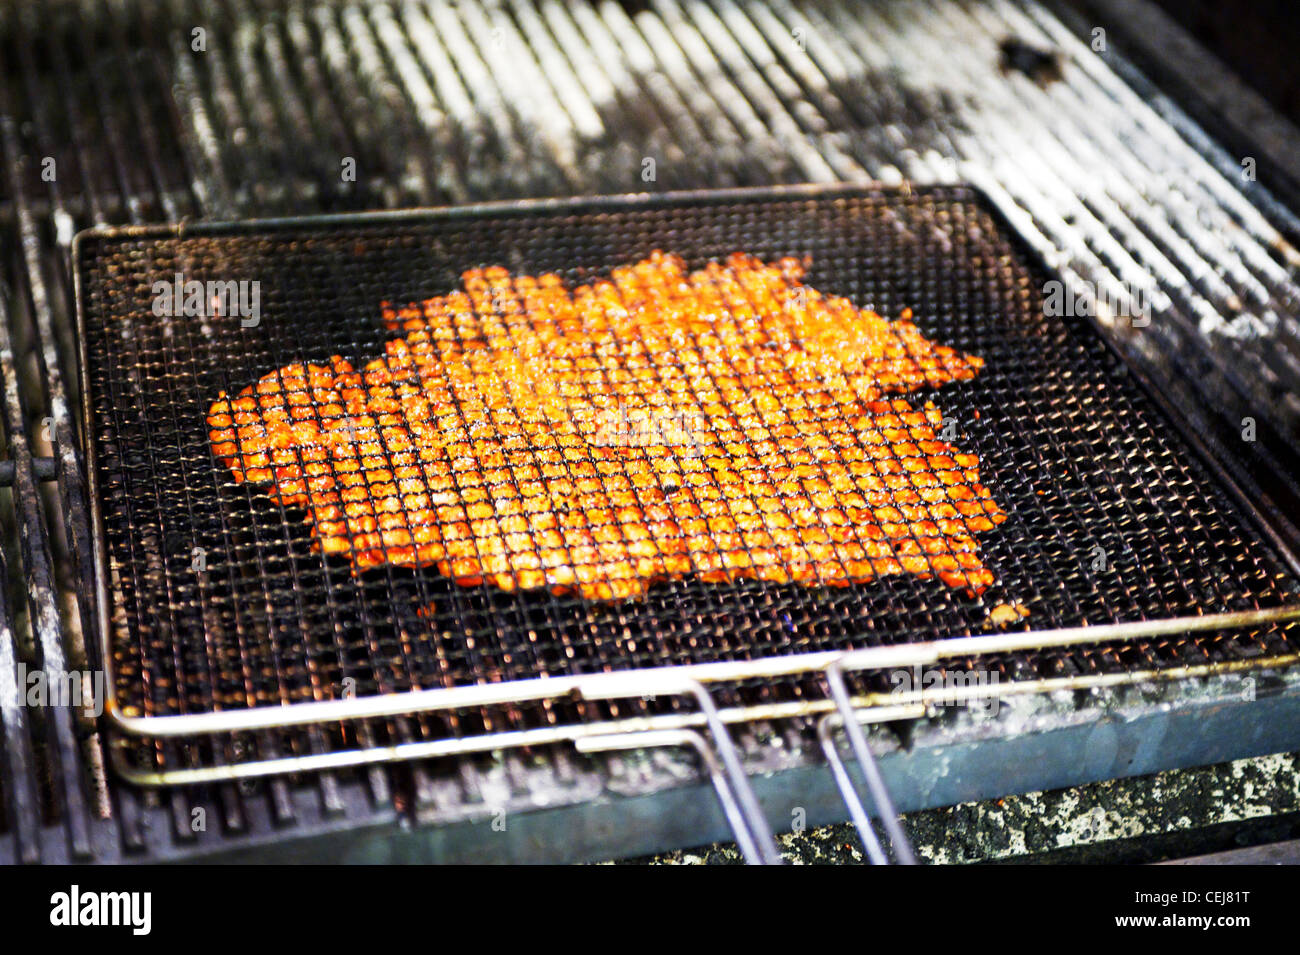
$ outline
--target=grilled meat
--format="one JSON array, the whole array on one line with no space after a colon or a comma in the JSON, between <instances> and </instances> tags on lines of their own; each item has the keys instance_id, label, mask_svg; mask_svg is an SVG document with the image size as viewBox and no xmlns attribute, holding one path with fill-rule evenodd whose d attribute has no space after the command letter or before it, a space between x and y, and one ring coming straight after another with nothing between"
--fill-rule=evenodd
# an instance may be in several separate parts
<instances>
[{"instance_id":1,"label":"grilled meat","mask_svg":"<svg viewBox=\"0 0 1300 955\"><path fill-rule=\"evenodd\" d=\"M570 290L556 274L512 276L502 267L466 271L462 291L399 307L383 304L384 321L399 336L359 369L337 355L327 364L294 364L271 372L233 398L221 393L208 415L212 448L239 481L266 482L279 504L303 508L323 551L347 555L358 570L382 564L432 566L463 584L491 583L503 589L546 587L604 599L639 596L655 580L691 576L718 582L744 578L834 586L907 572L979 593L994 579L979 559L975 537L1006 518L979 479L977 458L938 438L943 414L929 401L917 408L900 395L976 376L983 360L928 341L908 318L893 321L802 284L802 264L788 257L770 265L744 253L689 273L679 258L659 253Z\"/></svg>"}]
</instances>

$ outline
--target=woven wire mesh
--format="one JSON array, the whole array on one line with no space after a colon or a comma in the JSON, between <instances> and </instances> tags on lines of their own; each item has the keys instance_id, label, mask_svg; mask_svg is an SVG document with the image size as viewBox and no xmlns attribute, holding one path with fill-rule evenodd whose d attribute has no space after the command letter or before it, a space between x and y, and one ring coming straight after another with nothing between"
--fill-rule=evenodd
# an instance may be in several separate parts
<instances>
[{"instance_id":1,"label":"woven wire mesh","mask_svg":"<svg viewBox=\"0 0 1300 955\"><path fill-rule=\"evenodd\" d=\"M89 434L93 444L109 580L110 641L117 699L128 715L189 713L560 675L853 648L989 632L992 606L1021 603L1030 615L1012 626L1033 629L1275 606L1297 593L1297 579L1083 319L1044 317L1042 289L1049 278L977 196L963 187L803 196L720 197L308 223L85 237L78 248ZM643 599L604 603L540 590L508 593L489 585L461 586L429 570L381 566L356 576L346 559L317 552L303 512L274 505L262 485L238 483L211 451L206 415L219 391L233 394L279 366L341 355L359 367L395 335L380 323L380 302L419 301L458 288L464 269L501 264L516 274L554 271L576 284L656 250L674 251L692 268L742 249L769 261L785 254L809 258L808 284L891 317L910 307L927 338L985 359L977 378L924 393L958 424L960 448L979 454L981 479L1010 517L980 539L981 558L998 582L978 597L905 573L847 587L682 580L656 584ZM981 662L1012 678L1205 662L1296 648L1294 632L1272 630L1158 639L1118 648L1024 653ZM153 315L154 282L184 280L259 282L260 321L244 328L238 315L169 318ZM794 679L751 683L735 690L745 702L770 702L809 693L808 682ZM471 731L455 719L422 732Z\"/></svg>"}]
</instances>

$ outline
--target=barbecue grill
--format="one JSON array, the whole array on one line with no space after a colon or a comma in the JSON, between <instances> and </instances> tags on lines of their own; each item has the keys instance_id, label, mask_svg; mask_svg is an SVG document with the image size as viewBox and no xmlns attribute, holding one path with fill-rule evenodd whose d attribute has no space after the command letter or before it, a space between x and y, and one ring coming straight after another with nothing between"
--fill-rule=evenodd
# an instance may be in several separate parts
<instances>
[{"instance_id":1,"label":"barbecue grill","mask_svg":"<svg viewBox=\"0 0 1300 955\"><path fill-rule=\"evenodd\" d=\"M84 1L0 8L0 233L4 239L0 331L7 456L0 647L0 858L27 861L203 858L594 858L733 837L751 860L774 861L773 828L853 818L873 861L911 860L895 811L1300 747L1300 534L1296 532L1297 337L1296 168L1283 121L1244 158L1203 101L1178 99L1179 65L1143 58L1105 6L1008 0L843 5L824 0L470 4ZM417 301L455 289L463 269L494 264L582 281L662 247L697 266L735 251L808 257L809 284L894 317L908 307L927 338L985 359L980 376L932 394L1009 518L979 543L997 584L978 597L906 574L848 587L671 581L625 603L459 586L435 574L385 567L363 575L313 549L308 526L252 484L235 485L211 452L205 418L212 401L289 362L372 357L392 335L378 319L381 301ZM155 284L175 278L260 285L260 314L158 315ZM28 674L95 694L29 705ZM1128 25L1177 32L1145 5Z\"/></svg>"}]
</instances>

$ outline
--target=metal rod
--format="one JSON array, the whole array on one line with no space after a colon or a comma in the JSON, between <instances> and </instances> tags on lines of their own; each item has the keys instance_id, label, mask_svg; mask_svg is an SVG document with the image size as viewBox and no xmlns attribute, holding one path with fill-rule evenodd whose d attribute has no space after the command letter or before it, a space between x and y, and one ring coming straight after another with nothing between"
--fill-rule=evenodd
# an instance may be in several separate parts
<instances>
[{"instance_id":1,"label":"metal rod","mask_svg":"<svg viewBox=\"0 0 1300 955\"><path fill-rule=\"evenodd\" d=\"M703 686L692 680L691 690L701 709L705 713L710 731L731 779L739 803L759 848L761 859L765 864L781 864L781 858L775 844L773 835L764 813L742 764L739 752L719 714L716 706Z\"/></svg>"},{"instance_id":2,"label":"metal rod","mask_svg":"<svg viewBox=\"0 0 1300 955\"><path fill-rule=\"evenodd\" d=\"M932 663L945 658L1011 651L1085 645L1166 634L1248 627L1300 619L1300 603L1274 609L968 637L850 651L830 651L738 661L653 668L604 674L547 678L321 701L211 713L142 717L124 716L113 699L107 712L122 730L144 736L184 736L407 714L559 698L577 691L592 699L620 687L635 690L624 695L643 696L663 680L694 680L707 683L818 672L838 661L844 670L901 667Z\"/></svg>"},{"instance_id":3,"label":"metal rod","mask_svg":"<svg viewBox=\"0 0 1300 955\"><path fill-rule=\"evenodd\" d=\"M667 695L684 695L692 697L703 715L707 729L729 779L739 807L758 846L762 861L768 864L780 864L780 855L776 849L772 832L743 767L740 755L715 704L702 684L685 676L667 671L655 679L641 684L629 684L621 680L592 682L578 688L577 693L589 699L610 699Z\"/></svg>"},{"instance_id":4,"label":"metal rod","mask_svg":"<svg viewBox=\"0 0 1300 955\"><path fill-rule=\"evenodd\" d=\"M886 865L889 861L867 812L849 775L847 767L840 756L834 740L834 730L837 714L831 713L818 721L817 730L819 740L835 781L870 859L873 864Z\"/></svg>"},{"instance_id":5,"label":"metal rod","mask_svg":"<svg viewBox=\"0 0 1300 955\"><path fill-rule=\"evenodd\" d=\"M576 748L583 753L630 750L663 747L690 747L697 752L712 783L737 844L747 861L753 864L767 864L768 860L759 847L761 843L749 826L749 820L737 800L728 775L705 739L698 732L687 730L662 730L589 737L576 741Z\"/></svg>"},{"instance_id":6,"label":"metal rod","mask_svg":"<svg viewBox=\"0 0 1300 955\"><path fill-rule=\"evenodd\" d=\"M126 738L115 740L110 753L114 767L126 780L141 786L180 785L363 766L574 741L585 736L612 733L705 726L703 713L687 713L548 727L534 730L495 732L468 737L432 740L379 747L363 740L364 747L315 755L192 769L145 772L127 764L122 755L130 744ZM1177 680L1300 664L1300 653L1168 669L1067 677L996 685L999 696L1039 694ZM814 700L795 703L721 709L721 718L729 724L824 715L836 708L832 700ZM914 719L925 715L925 706L919 703L883 703L871 695L854 700L860 719L867 708L877 720ZM958 687L948 698L955 701L987 697L987 688ZM358 727L358 736L364 736L367 724Z\"/></svg>"},{"instance_id":7,"label":"metal rod","mask_svg":"<svg viewBox=\"0 0 1300 955\"><path fill-rule=\"evenodd\" d=\"M825 671L831 693L843 722L845 731L875 805L876 812L890 838L896 857L901 864L914 865L916 860L878 766L870 750L854 709L844 680L841 662L837 661L828 666Z\"/></svg>"}]
</instances>

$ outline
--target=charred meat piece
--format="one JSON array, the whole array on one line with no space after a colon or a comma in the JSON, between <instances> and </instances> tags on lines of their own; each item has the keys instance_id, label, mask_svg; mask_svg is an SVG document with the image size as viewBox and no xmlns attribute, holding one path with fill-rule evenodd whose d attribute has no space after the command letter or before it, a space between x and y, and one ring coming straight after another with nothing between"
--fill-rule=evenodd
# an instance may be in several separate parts
<instances>
[{"instance_id":1,"label":"charred meat piece","mask_svg":"<svg viewBox=\"0 0 1300 955\"><path fill-rule=\"evenodd\" d=\"M395 334L382 355L358 369L343 359L277 368L232 398L222 393L208 415L212 448L238 481L265 482L277 503L303 509L322 550L348 556L357 571L383 564L431 566L460 583L573 592L597 599L635 598L655 580L693 576L715 583L744 578L841 586L906 572L978 593L994 580L980 560L975 537L1006 518L978 477L978 458L938 438L943 415L930 401L916 407L903 394L975 377L984 362L927 340L905 314L896 322L802 284L803 266L789 257L769 265L744 253L689 273L676 256L658 253L572 290L555 274L513 276L500 267L466 271L461 291L398 307L383 303L383 320Z\"/></svg>"}]
</instances>

